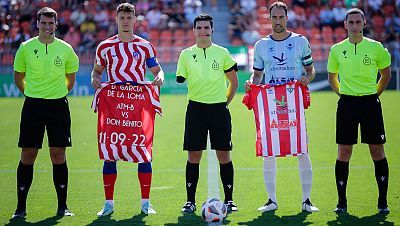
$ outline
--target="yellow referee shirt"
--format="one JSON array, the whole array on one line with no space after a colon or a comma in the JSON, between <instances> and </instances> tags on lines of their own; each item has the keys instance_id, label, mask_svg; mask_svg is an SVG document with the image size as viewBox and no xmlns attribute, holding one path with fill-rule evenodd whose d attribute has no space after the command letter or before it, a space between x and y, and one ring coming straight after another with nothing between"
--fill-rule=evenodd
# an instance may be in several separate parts
<instances>
[{"instance_id":1,"label":"yellow referee shirt","mask_svg":"<svg viewBox=\"0 0 400 226\"><path fill-rule=\"evenodd\" d=\"M377 81L378 69L383 69L391 65L391 57L388 51L380 42L364 37L360 43L354 44L349 42L348 38L332 46L329 55L327 69L329 73L339 73L340 85L339 93L342 94L354 96L360 96L373 94L377 93Z\"/></svg>"},{"instance_id":2,"label":"yellow referee shirt","mask_svg":"<svg viewBox=\"0 0 400 226\"><path fill-rule=\"evenodd\" d=\"M62 40L55 38L53 42L49 44L44 44L39 41L37 36L22 43L16 54L14 62L14 70L17 72L25 73L25 86L24 95L32 98L55 99L62 98L68 94L66 83L66 74L77 72L79 67L79 60L71 45Z\"/></svg>"},{"instance_id":3,"label":"yellow referee shirt","mask_svg":"<svg viewBox=\"0 0 400 226\"><path fill-rule=\"evenodd\" d=\"M237 64L232 57L227 49L213 43L209 48L199 48L195 45L183 50L180 55L178 62L176 76L181 76L187 79L188 93L188 99L194 101L207 104L214 103L219 103L226 102L227 82L225 72Z\"/></svg>"}]
</instances>

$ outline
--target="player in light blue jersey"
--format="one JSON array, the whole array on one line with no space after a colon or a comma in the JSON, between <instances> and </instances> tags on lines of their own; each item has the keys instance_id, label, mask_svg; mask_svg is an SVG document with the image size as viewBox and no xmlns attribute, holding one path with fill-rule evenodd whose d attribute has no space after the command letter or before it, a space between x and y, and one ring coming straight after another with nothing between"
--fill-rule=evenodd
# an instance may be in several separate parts
<instances>
[{"instance_id":1,"label":"player in light blue jersey","mask_svg":"<svg viewBox=\"0 0 400 226\"><path fill-rule=\"evenodd\" d=\"M288 18L287 13L287 5L281 2L276 2L270 5L269 11L273 29L273 33L255 43L254 54L254 62L253 66L254 72L245 84L245 91L250 90L250 84L268 84L273 85L286 83L295 80L306 86L315 78L315 71L311 54L311 48L308 41L304 36L288 31L286 27ZM320 210L312 204L310 200L310 196L312 184L312 168L310 158L308 154L298 155L299 167L299 172L302 188L302 210L309 212L316 212ZM275 157L264 157L264 180L268 196L268 202L257 210L263 212L276 210L278 207L276 196L276 161Z\"/></svg>"},{"instance_id":2,"label":"player in light blue jersey","mask_svg":"<svg viewBox=\"0 0 400 226\"><path fill-rule=\"evenodd\" d=\"M286 31L289 33L282 39L275 39L272 34L260 40L255 44L254 53L254 61L253 70L263 72L265 73L261 82L263 84L280 84L295 80L302 80L303 68L312 69L313 60L311 54L311 49L307 39L300 34ZM309 83L309 78L303 78L305 86Z\"/></svg>"}]
</instances>

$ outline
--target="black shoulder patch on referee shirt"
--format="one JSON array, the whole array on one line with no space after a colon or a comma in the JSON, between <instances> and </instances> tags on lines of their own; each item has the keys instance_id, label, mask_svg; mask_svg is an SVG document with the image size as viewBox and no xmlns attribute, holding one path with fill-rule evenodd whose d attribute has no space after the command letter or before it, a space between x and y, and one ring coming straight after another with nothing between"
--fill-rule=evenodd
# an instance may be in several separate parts
<instances>
[{"instance_id":1,"label":"black shoulder patch on referee shirt","mask_svg":"<svg viewBox=\"0 0 400 226\"><path fill-rule=\"evenodd\" d=\"M233 70L238 71L237 63L235 63L232 67L226 70L224 70L225 73L229 72Z\"/></svg>"}]
</instances>

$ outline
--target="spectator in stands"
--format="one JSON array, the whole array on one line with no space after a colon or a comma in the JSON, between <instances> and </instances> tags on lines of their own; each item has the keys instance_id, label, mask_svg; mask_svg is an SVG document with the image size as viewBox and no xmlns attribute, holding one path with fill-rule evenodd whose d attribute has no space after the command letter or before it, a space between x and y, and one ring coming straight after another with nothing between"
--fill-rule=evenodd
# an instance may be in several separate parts
<instances>
[{"instance_id":1,"label":"spectator in stands","mask_svg":"<svg viewBox=\"0 0 400 226\"><path fill-rule=\"evenodd\" d=\"M161 30L167 29L168 25L169 16L166 14L162 14L160 20L159 27L157 27Z\"/></svg>"},{"instance_id":2,"label":"spectator in stands","mask_svg":"<svg viewBox=\"0 0 400 226\"><path fill-rule=\"evenodd\" d=\"M65 36L64 36L63 40L70 44L74 49L77 49L80 43L80 32L76 30L74 26L70 26L69 30Z\"/></svg>"},{"instance_id":3,"label":"spectator in stands","mask_svg":"<svg viewBox=\"0 0 400 226\"><path fill-rule=\"evenodd\" d=\"M153 29L159 28L160 23L162 14L159 8L160 7L155 7L153 8L152 8L146 13L145 17L147 21L150 28Z\"/></svg>"},{"instance_id":4,"label":"spectator in stands","mask_svg":"<svg viewBox=\"0 0 400 226\"><path fill-rule=\"evenodd\" d=\"M400 33L400 17L398 17L396 11L389 17L388 15L385 19L385 23L384 26L387 37L386 41L394 41L396 33L396 29L397 29L397 33ZM398 23L396 26L396 22Z\"/></svg>"},{"instance_id":5,"label":"spectator in stands","mask_svg":"<svg viewBox=\"0 0 400 226\"><path fill-rule=\"evenodd\" d=\"M287 28L293 29L297 27L296 16L297 18L297 16L294 10L290 8L291 9L288 9L287 15L288 19L287 24Z\"/></svg>"},{"instance_id":6,"label":"spectator in stands","mask_svg":"<svg viewBox=\"0 0 400 226\"><path fill-rule=\"evenodd\" d=\"M325 4L327 5L323 5L321 10L320 11L320 16L319 14L320 22L320 29L324 26L332 26L334 20L334 16L332 10L330 8L329 4Z\"/></svg>"},{"instance_id":7,"label":"spectator in stands","mask_svg":"<svg viewBox=\"0 0 400 226\"><path fill-rule=\"evenodd\" d=\"M84 11L82 6L78 6L77 9L72 12L70 19L75 27L79 27L86 19L86 13Z\"/></svg>"},{"instance_id":8,"label":"spectator in stands","mask_svg":"<svg viewBox=\"0 0 400 226\"><path fill-rule=\"evenodd\" d=\"M377 12L381 11L381 9L383 2L382 0L368 0L368 6L371 11L372 9L372 12Z\"/></svg>"},{"instance_id":9,"label":"spectator in stands","mask_svg":"<svg viewBox=\"0 0 400 226\"><path fill-rule=\"evenodd\" d=\"M218 11L217 0L210 0L211 2L211 6L213 11L216 12Z\"/></svg>"},{"instance_id":10,"label":"spectator in stands","mask_svg":"<svg viewBox=\"0 0 400 226\"><path fill-rule=\"evenodd\" d=\"M194 19L201 13L202 8L202 4L200 0L185 0L184 5L184 10L185 18L190 24L191 27L193 24Z\"/></svg>"},{"instance_id":11,"label":"spectator in stands","mask_svg":"<svg viewBox=\"0 0 400 226\"><path fill-rule=\"evenodd\" d=\"M0 26L0 53L4 53L3 52L5 48L5 37L6 36L5 32L6 34L5 30L3 30Z\"/></svg>"},{"instance_id":12,"label":"spectator in stands","mask_svg":"<svg viewBox=\"0 0 400 226\"><path fill-rule=\"evenodd\" d=\"M146 15L150 7L150 5L148 1L149 0L139 0L135 3L136 15Z\"/></svg>"},{"instance_id":13,"label":"spectator in stands","mask_svg":"<svg viewBox=\"0 0 400 226\"><path fill-rule=\"evenodd\" d=\"M319 16L317 12L317 11L314 6L312 6L307 9L308 11L305 23L304 24L304 28L309 29L309 30L314 27L319 27Z\"/></svg>"},{"instance_id":14,"label":"spectator in stands","mask_svg":"<svg viewBox=\"0 0 400 226\"><path fill-rule=\"evenodd\" d=\"M332 10L334 18L334 20L333 27L335 28L339 26L342 27L346 16L347 9L345 8L344 7L342 1L337 1L333 9Z\"/></svg>"},{"instance_id":15,"label":"spectator in stands","mask_svg":"<svg viewBox=\"0 0 400 226\"><path fill-rule=\"evenodd\" d=\"M189 24L185 18L183 4L179 3L180 2L175 2L171 8L172 8L171 12L169 15L169 25L167 25L171 28L179 27L184 28L188 28L189 26Z\"/></svg>"},{"instance_id":16,"label":"spectator in stands","mask_svg":"<svg viewBox=\"0 0 400 226\"><path fill-rule=\"evenodd\" d=\"M95 37L93 32L88 31L84 33L83 33L81 42L78 49L80 53L90 50L95 48L96 44L96 42Z\"/></svg>"},{"instance_id":17,"label":"spectator in stands","mask_svg":"<svg viewBox=\"0 0 400 226\"><path fill-rule=\"evenodd\" d=\"M304 25L306 22L306 14L305 10L300 10L297 14L296 12L295 21L296 19L296 24L299 26L304 26Z\"/></svg>"},{"instance_id":18,"label":"spectator in stands","mask_svg":"<svg viewBox=\"0 0 400 226\"><path fill-rule=\"evenodd\" d=\"M230 40L232 40L236 38L241 38L243 30L244 30L242 22L243 22L243 16L239 14L234 14L231 19L229 24L228 25L228 33Z\"/></svg>"},{"instance_id":19,"label":"spectator in stands","mask_svg":"<svg viewBox=\"0 0 400 226\"><path fill-rule=\"evenodd\" d=\"M94 21L96 24L98 28L103 29L107 29L109 25L109 16L107 10L102 5L98 5L96 8L96 13L94 16Z\"/></svg>"},{"instance_id":20,"label":"spectator in stands","mask_svg":"<svg viewBox=\"0 0 400 226\"><path fill-rule=\"evenodd\" d=\"M393 31L396 33L400 33L400 7L395 13L392 18L393 20Z\"/></svg>"},{"instance_id":21,"label":"spectator in stands","mask_svg":"<svg viewBox=\"0 0 400 226\"><path fill-rule=\"evenodd\" d=\"M393 67L396 68L400 68L400 33L396 33L395 35L395 39L393 43L394 43L393 54Z\"/></svg>"},{"instance_id":22,"label":"spectator in stands","mask_svg":"<svg viewBox=\"0 0 400 226\"><path fill-rule=\"evenodd\" d=\"M254 23L251 23L250 26L247 27L247 31L246 29L242 34L242 39L246 45L254 45L256 41L260 40L261 38L261 36L257 30L259 30L255 27Z\"/></svg>"},{"instance_id":23,"label":"spectator in stands","mask_svg":"<svg viewBox=\"0 0 400 226\"><path fill-rule=\"evenodd\" d=\"M240 0L240 5L243 13L245 17L249 17L254 20L256 19L256 12L257 2L254 0Z\"/></svg>"},{"instance_id":24,"label":"spectator in stands","mask_svg":"<svg viewBox=\"0 0 400 226\"><path fill-rule=\"evenodd\" d=\"M135 34L136 34L141 37L147 40L148 38L149 40L149 28L148 23L143 15L140 15L136 17L136 22L134 26L135 26Z\"/></svg>"},{"instance_id":25,"label":"spectator in stands","mask_svg":"<svg viewBox=\"0 0 400 226\"><path fill-rule=\"evenodd\" d=\"M82 34L87 32L91 32L92 33L96 31L96 23L95 23L93 14L89 13L88 13L86 17L88 18L80 25L80 31Z\"/></svg>"},{"instance_id":26,"label":"spectator in stands","mask_svg":"<svg viewBox=\"0 0 400 226\"><path fill-rule=\"evenodd\" d=\"M306 6L306 0L293 0L293 3L292 1L293 6L298 6L304 8L306 8L307 4Z\"/></svg>"}]
</instances>

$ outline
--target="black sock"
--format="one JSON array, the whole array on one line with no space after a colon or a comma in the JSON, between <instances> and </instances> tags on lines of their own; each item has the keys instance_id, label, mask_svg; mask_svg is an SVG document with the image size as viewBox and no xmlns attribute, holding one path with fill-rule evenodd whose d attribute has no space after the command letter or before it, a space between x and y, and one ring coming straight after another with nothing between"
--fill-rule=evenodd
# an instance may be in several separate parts
<instances>
[{"instance_id":1,"label":"black sock","mask_svg":"<svg viewBox=\"0 0 400 226\"><path fill-rule=\"evenodd\" d=\"M53 180L57 195L58 203L58 209L65 209L67 208L66 201L67 197L68 179L68 170L66 162L65 162L61 164L53 164Z\"/></svg>"},{"instance_id":2,"label":"black sock","mask_svg":"<svg viewBox=\"0 0 400 226\"><path fill-rule=\"evenodd\" d=\"M186 185L187 197L187 201L191 201L191 202L195 203L195 197L197 185L199 177L199 164L194 164L187 161L186 168Z\"/></svg>"},{"instance_id":3,"label":"black sock","mask_svg":"<svg viewBox=\"0 0 400 226\"><path fill-rule=\"evenodd\" d=\"M224 190L225 198L225 202L233 200L232 197L233 189L234 171L232 161L225 164L220 164L220 175Z\"/></svg>"},{"instance_id":4,"label":"black sock","mask_svg":"<svg viewBox=\"0 0 400 226\"><path fill-rule=\"evenodd\" d=\"M338 205L342 207L347 207L346 189L349 172L349 162L345 162L338 160L336 160L335 168L336 186L337 186L338 198L339 198Z\"/></svg>"},{"instance_id":5,"label":"black sock","mask_svg":"<svg viewBox=\"0 0 400 226\"><path fill-rule=\"evenodd\" d=\"M17 213L26 209L26 203L27 197L33 178L33 164L31 165L27 165L23 164L20 160L17 170L17 198L18 196Z\"/></svg>"},{"instance_id":6,"label":"black sock","mask_svg":"<svg viewBox=\"0 0 400 226\"><path fill-rule=\"evenodd\" d=\"M388 188L389 172L388 163L386 158L383 159L378 161L374 161L375 169L375 175L379 191L378 206L383 208L387 207L387 192Z\"/></svg>"}]
</instances>

